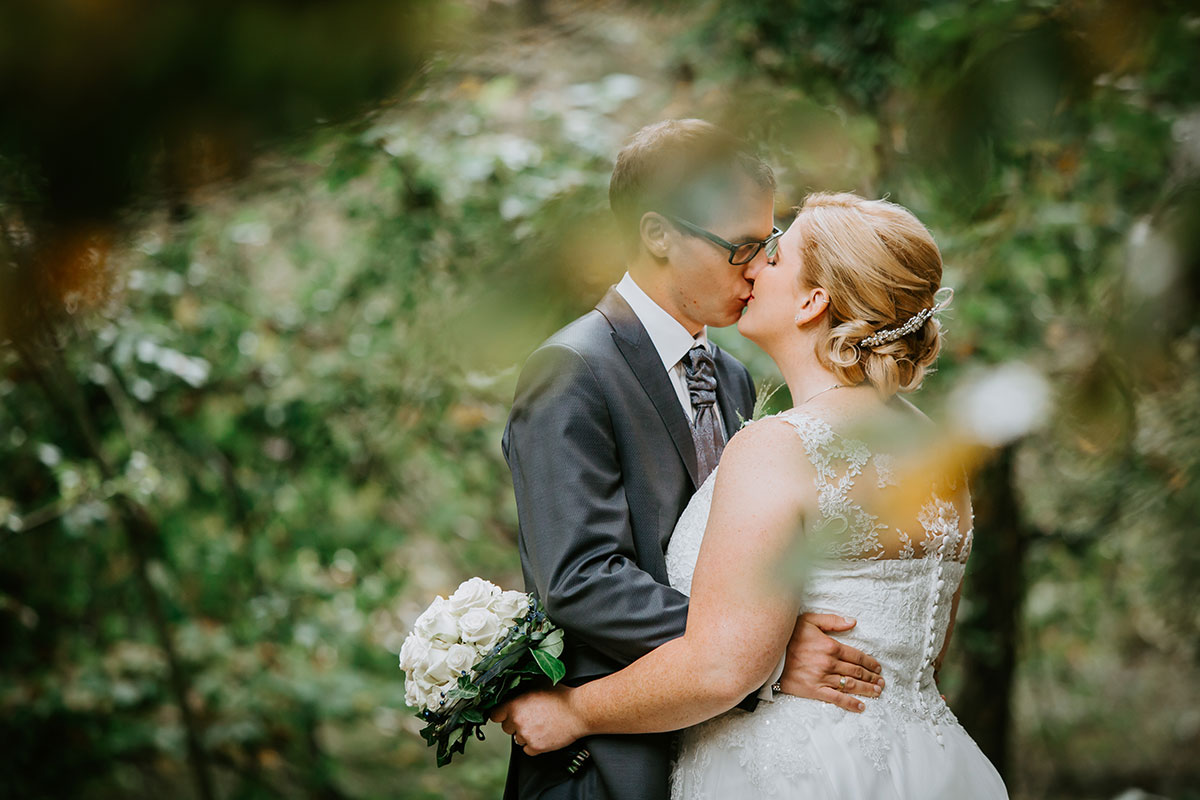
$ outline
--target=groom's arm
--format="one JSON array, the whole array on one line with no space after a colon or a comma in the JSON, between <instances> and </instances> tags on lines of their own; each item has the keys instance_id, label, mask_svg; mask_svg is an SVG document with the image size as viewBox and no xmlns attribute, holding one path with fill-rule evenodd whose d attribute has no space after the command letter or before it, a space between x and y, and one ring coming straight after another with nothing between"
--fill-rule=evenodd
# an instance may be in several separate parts
<instances>
[{"instance_id":1,"label":"groom's arm","mask_svg":"<svg viewBox=\"0 0 1200 800\"><path fill-rule=\"evenodd\" d=\"M683 594L657 581L637 565L629 509L612 426L600 383L582 356L570 347L552 344L539 347L522 371L504 438L505 455L512 473L526 566L550 617L572 635L622 663L630 663L661 644L685 633L688 602Z\"/></svg>"}]
</instances>

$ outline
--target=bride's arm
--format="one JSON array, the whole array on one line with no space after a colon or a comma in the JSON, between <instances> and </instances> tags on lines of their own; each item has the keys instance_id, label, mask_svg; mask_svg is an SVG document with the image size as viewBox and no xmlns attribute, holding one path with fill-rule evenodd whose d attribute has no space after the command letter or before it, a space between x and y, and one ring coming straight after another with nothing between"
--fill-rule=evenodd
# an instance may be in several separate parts
<instances>
[{"instance_id":1,"label":"bride's arm","mask_svg":"<svg viewBox=\"0 0 1200 800\"><path fill-rule=\"evenodd\" d=\"M577 688L529 693L499 708L492 716L532 754L558 749L585 735L608 733L647 733L673 730L692 725L732 708L767 679L783 653L797 619L798 595L779 577L778 568L799 529L803 508L812 501L813 480L800 440L779 420L762 420L732 438L722 457L706 532L694 575L685 635L659 647L621 671Z\"/></svg>"}]
</instances>

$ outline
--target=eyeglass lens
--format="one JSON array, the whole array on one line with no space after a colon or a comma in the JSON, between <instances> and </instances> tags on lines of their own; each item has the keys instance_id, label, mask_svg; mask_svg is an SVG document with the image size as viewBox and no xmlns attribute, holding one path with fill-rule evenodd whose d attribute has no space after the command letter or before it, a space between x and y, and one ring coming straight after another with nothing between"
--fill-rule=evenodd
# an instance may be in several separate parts
<instances>
[{"instance_id":1,"label":"eyeglass lens","mask_svg":"<svg viewBox=\"0 0 1200 800\"><path fill-rule=\"evenodd\" d=\"M749 262L754 258L762 247L762 243L753 242L740 245L733 251L732 263L736 265L741 265Z\"/></svg>"}]
</instances>

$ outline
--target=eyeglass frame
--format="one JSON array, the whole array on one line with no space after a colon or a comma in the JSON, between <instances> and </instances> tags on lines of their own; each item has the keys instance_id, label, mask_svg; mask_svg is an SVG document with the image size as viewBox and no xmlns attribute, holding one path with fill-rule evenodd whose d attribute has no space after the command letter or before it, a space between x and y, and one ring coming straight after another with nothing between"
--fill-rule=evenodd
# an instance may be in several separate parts
<instances>
[{"instance_id":1,"label":"eyeglass frame","mask_svg":"<svg viewBox=\"0 0 1200 800\"><path fill-rule=\"evenodd\" d=\"M736 266L743 266L754 260L762 250L775 245L775 250L767 253L768 258L772 257L777 250L779 238L783 235L784 231L773 225L772 234L762 241L754 240L737 243L732 243L717 235L683 219L667 213L659 212L663 217L692 234L706 239L715 244L729 251L729 264ZM758 245L751 255L743 261L735 262L734 257L737 250L748 245Z\"/></svg>"}]
</instances>

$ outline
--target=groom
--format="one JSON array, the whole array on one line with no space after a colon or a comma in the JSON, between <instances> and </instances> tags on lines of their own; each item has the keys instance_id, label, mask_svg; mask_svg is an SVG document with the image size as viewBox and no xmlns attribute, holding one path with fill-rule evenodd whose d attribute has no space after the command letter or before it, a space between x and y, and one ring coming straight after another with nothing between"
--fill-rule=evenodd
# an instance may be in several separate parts
<instances>
[{"instance_id":1,"label":"groom","mask_svg":"<svg viewBox=\"0 0 1200 800\"><path fill-rule=\"evenodd\" d=\"M736 324L778 232L773 229L774 177L770 168L730 135L704 121L668 120L639 130L619 153L610 186L610 203L628 250L628 271L593 310L556 333L532 354L522 371L502 444L513 479L519 518L519 548L527 589L540 597L552 619L566 630L567 683L576 685L610 674L685 631L688 599L668 585L664 554L679 515L718 461L726 441L752 413L756 392L745 366L707 340L706 327ZM658 800L667 796L672 734L589 737L578 744L591 754L581 769L571 774L566 752L530 757L514 742L505 794L506 800ZM797 623L779 685L787 694L822 699L850 708L851 697L836 690L841 675L873 680L881 669L875 660L825 635L854 625L833 615L805 615ZM766 688L740 705L750 711L773 691Z\"/></svg>"}]
</instances>

